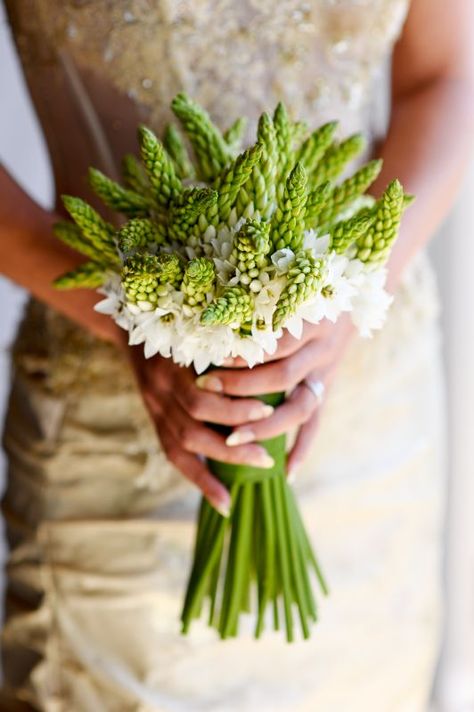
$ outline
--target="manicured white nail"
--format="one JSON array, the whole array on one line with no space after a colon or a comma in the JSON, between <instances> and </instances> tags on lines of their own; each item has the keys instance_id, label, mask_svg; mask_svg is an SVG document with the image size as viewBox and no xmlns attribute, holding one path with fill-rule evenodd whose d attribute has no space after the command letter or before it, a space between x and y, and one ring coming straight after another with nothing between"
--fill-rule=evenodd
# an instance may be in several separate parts
<instances>
[{"instance_id":1,"label":"manicured white nail","mask_svg":"<svg viewBox=\"0 0 474 712\"><path fill-rule=\"evenodd\" d=\"M226 518L229 518L231 509L231 507L230 503L218 502L211 502L212 505L218 512L222 516Z\"/></svg>"},{"instance_id":2,"label":"manicured white nail","mask_svg":"<svg viewBox=\"0 0 474 712\"><path fill-rule=\"evenodd\" d=\"M210 375L202 375L196 379L196 384L199 388L210 391L215 392L223 392L223 385L220 379Z\"/></svg>"},{"instance_id":3,"label":"manicured white nail","mask_svg":"<svg viewBox=\"0 0 474 712\"><path fill-rule=\"evenodd\" d=\"M263 404L264 405L257 405L251 409L248 416L250 421L257 421L268 417L274 413L274 409L271 405L267 405Z\"/></svg>"},{"instance_id":4,"label":"manicured white nail","mask_svg":"<svg viewBox=\"0 0 474 712\"><path fill-rule=\"evenodd\" d=\"M232 432L227 438L226 441L226 445L231 446L235 446L252 442L255 438L255 435L253 431L247 428L243 429Z\"/></svg>"},{"instance_id":5,"label":"manicured white nail","mask_svg":"<svg viewBox=\"0 0 474 712\"><path fill-rule=\"evenodd\" d=\"M272 457L267 453L263 454L262 454L259 460L258 466L264 468L269 469L273 467L275 463Z\"/></svg>"}]
</instances>

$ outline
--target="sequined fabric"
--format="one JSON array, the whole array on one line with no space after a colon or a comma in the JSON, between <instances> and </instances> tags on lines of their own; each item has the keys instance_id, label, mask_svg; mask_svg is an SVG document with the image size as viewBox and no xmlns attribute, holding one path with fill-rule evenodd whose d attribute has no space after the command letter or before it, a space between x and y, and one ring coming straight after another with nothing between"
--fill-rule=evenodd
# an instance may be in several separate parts
<instances>
[{"instance_id":1,"label":"sequined fabric","mask_svg":"<svg viewBox=\"0 0 474 712\"><path fill-rule=\"evenodd\" d=\"M5 435L10 474L3 504L11 550L8 571L7 621L3 633L6 708L68 712L224 712L292 710L310 712L420 712L425 708L436 652L439 618L439 571L443 444L436 294L430 268L423 256L408 272L384 330L369 341L356 340L348 352L323 412L321 427L297 485L301 508L331 585L332 595L321 607L321 622L310 642L288 646L273 634L255 644L246 630L237 641L221 644L210 630L197 626L188 639L179 636L178 615L191 553L197 494L165 459L123 357L39 303L30 304L14 350L16 369ZM84 177L89 163L115 175L121 154L135 149L135 127L142 120L159 131L169 118L168 102L182 88L204 104L224 128L243 112L254 120L282 98L294 114L313 124L338 117L345 132L363 130L371 145L385 130L388 58L407 11L406 0L245 0L241 3L222 0L10 0L6 4L29 86L48 142L58 192L87 195Z\"/></svg>"}]
</instances>

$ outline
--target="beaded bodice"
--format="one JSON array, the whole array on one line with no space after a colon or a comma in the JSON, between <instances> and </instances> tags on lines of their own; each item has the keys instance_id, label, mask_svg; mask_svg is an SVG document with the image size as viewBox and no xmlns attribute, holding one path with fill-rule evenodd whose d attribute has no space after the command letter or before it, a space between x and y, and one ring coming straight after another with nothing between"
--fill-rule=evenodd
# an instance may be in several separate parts
<instances>
[{"instance_id":1,"label":"beaded bodice","mask_svg":"<svg viewBox=\"0 0 474 712\"><path fill-rule=\"evenodd\" d=\"M208 109L216 121L225 128L241 113L255 120L263 110L270 110L282 99L295 117L314 125L324 120L340 119L342 132L361 130L371 139L383 131L383 108L386 104L386 71L392 47L402 27L409 0L200 0L7 0L6 4L29 84L50 148L58 191L84 193L84 175L90 162L111 173L123 152L135 149L135 127L140 120L159 131L169 119L169 99L183 89Z\"/></svg>"},{"instance_id":2,"label":"beaded bodice","mask_svg":"<svg viewBox=\"0 0 474 712\"><path fill-rule=\"evenodd\" d=\"M260 112L273 109L279 99L284 101L293 117L314 126L327 120L339 119L342 135L361 130L368 139L368 150L386 129L388 75L391 51L401 30L410 0L4 0L23 64L30 91L48 143L57 192L81 196L93 203L98 201L87 188L87 168L92 165L117 178L122 154L137 151L136 126L142 121L159 133L170 119L169 102L182 89L208 109L221 128L227 128L240 114L250 117L249 138ZM17 344L17 361L27 371L48 373L48 390L70 394L74 384L94 385L95 391L136 387L114 348L98 341L57 313L35 302L30 307ZM415 301L421 311L435 303L428 269L411 271L415 283L397 298L400 329L408 303Z\"/></svg>"}]
</instances>

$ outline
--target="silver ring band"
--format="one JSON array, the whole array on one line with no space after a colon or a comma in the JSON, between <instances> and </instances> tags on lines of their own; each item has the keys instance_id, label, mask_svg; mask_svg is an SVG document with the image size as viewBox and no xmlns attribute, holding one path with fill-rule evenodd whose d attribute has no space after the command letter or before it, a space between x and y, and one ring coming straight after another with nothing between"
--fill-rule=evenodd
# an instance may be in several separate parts
<instances>
[{"instance_id":1,"label":"silver ring band","mask_svg":"<svg viewBox=\"0 0 474 712\"><path fill-rule=\"evenodd\" d=\"M325 387L324 383L320 380L313 380L309 378L305 378L302 382L303 385L307 386L314 396L319 406L323 402L324 398L325 391Z\"/></svg>"}]
</instances>

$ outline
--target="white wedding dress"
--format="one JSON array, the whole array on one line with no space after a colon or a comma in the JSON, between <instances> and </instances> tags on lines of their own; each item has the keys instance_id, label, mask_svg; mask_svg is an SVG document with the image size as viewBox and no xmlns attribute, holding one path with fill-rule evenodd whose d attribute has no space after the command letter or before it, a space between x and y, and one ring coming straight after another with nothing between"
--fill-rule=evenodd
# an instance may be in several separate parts
<instances>
[{"instance_id":1,"label":"white wedding dress","mask_svg":"<svg viewBox=\"0 0 474 712\"><path fill-rule=\"evenodd\" d=\"M444 440L436 292L429 264L422 256L408 269L384 330L368 341L357 339L347 353L323 411L320 429L296 486L300 505L330 586L331 595L320 604L320 620L309 641L287 645L280 635L269 633L258 643L251 638L251 621L238 639L220 643L213 631L197 623L188 638L180 636L178 618L191 557L198 493L165 461L125 360L109 345L101 343L59 315L35 302L29 307L15 347L16 371L5 435L10 475L3 504L11 549L8 571L7 620L3 636L6 709L86 712L421 712L426 708L438 648ZM406 0L83 0L8 0L6 5L31 92L50 150L58 192L88 197L84 176L90 163L115 176L121 155L136 150L135 128L141 120L159 132L169 117L169 100L182 88L204 105L224 128L242 113L254 119L283 99L293 114L313 125L337 117L343 134L363 130L372 146L385 130L390 54L409 8Z\"/></svg>"}]
</instances>

